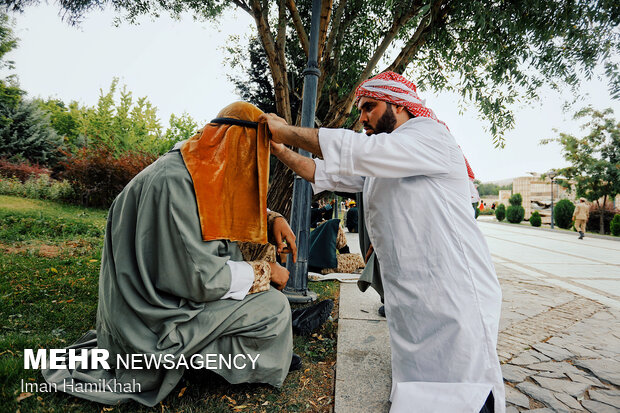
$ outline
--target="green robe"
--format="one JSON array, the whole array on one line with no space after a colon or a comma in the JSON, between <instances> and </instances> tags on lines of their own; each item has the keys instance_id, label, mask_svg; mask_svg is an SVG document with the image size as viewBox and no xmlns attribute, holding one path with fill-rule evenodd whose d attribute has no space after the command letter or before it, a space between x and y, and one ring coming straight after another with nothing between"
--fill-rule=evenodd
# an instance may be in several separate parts
<instances>
[{"instance_id":1,"label":"green robe","mask_svg":"<svg viewBox=\"0 0 620 413\"><path fill-rule=\"evenodd\" d=\"M109 350L111 370L44 370L43 374L48 383L56 383L58 389L86 399L111 404L132 399L151 407L166 397L179 381L185 369L132 370L114 367L116 355L140 353L184 355L187 359L194 354L243 354L260 355L253 370L249 362L244 369L226 368L214 371L231 383L255 382L281 386L288 372L292 354L291 312L286 296L274 289L246 296L243 300L219 299L230 289L231 275L227 260L242 261L243 257L236 243L225 240L203 242L192 181L179 152L171 152L162 157L139 174L127 185L111 206L108 217L99 283L99 298L96 339L93 331L73 346L79 347L97 347ZM140 383L141 393L113 392L72 392L63 387L64 380L72 379L84 382L97 382L114 379L121 383Z\"/></svg>"}]
</instances>

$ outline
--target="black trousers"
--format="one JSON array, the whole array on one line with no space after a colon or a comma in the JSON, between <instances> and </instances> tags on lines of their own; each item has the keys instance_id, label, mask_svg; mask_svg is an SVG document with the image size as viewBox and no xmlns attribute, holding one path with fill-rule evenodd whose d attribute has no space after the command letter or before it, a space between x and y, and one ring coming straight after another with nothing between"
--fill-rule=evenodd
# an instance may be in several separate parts
<instances>
[{"instance_id":1,"label":"black trousers","mask_svg":"<svg viewBox=\"0 0 620 413\"><path fill-rule=\"evenodd\" d=\"M484 405L480 411L480 413L494 413L494 398L492 392L491 392L488 397Z\"/></svg>"}]
</instances>

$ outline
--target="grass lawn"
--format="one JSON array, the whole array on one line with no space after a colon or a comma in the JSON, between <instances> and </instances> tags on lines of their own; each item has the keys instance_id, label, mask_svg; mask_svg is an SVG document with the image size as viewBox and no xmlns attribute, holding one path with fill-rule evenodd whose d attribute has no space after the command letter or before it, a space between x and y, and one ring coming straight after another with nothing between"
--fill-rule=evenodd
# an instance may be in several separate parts
<instances>
[{"instance_id":1,"label":"grass lawn","mask_svg":"<svg viewBox=\"0 0 620 413\"><path fill-rule=\"evenodd\" d=\"M253 412L308 411L327 412L333 409L334 379L336 356L337 321L328 321L313 337L294 337L294 351L302 357L305 366L300 370L289 374L282 388L276 389L267 385L230 385L214 373L201 371L188 371L182 381L160 405L150 409L133 402L117 406L105 406L69 396L63 393L46 393L24 394L21 390L21 382L43 382L40 371L23 369L23 349L28 348L62 348L74 342L88 330L95 327L97 301L97 286L106 215L107 211L69 206L46 201L0 196L0 412L18 411L25 412L100 412L104 411L133 412ZM339 290L337 282L312 283L320 299L331 298L337 303ZM332 315L335 320L338 313L337 304Z\"/></svg>"}]
</instances>

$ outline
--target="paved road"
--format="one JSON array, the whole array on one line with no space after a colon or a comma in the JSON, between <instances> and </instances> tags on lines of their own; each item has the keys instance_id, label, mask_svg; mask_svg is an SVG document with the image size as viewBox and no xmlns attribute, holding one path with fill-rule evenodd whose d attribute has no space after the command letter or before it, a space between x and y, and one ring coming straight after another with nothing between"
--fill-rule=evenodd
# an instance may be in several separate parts
<instances>
[{"instance_id":1,"label":"paved road","mask_svg":"<svg viewBox=\"0 0 620 413\"><path fill-rule=\"evenodd\" d=\"M560 287L620 310L620 242L616 240L587 237L579 241L576 233L563 231L549 231L507 224L500 224L481 221L479 225L485 235L495 262Z\"/></svg>"},{"instance_id":2,"label":"paved road","mask_svg":"<svg viewBox=\"0 0 620 413\"><path fill-rule=\"evenodd\" d=\"M479 225L486 237L503 291L503 300L498 349L506 386L508 413L523 412L566 412L583 411L595 413L620 412L620 241L588 237L580 241L574 233L562 231L547 231L528 227L479 221ZM386 322L375 314L380 302L375 292L361 294L354 284L342 284L341 289L338 356L336 379L336 412L387 412L390 383L390 353ZM347 234L352 247L356 241Z\"/></svg>"}]
</instances>

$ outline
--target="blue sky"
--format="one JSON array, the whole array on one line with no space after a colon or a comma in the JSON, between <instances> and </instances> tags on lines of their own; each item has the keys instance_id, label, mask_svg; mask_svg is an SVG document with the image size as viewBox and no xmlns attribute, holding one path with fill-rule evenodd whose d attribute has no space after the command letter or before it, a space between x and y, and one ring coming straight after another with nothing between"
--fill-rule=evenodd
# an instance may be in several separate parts
<instances>
[{"instance_id":1,"label":"blue sky","mask_svg":"<svg viewBox=\"0 0 620 413\"><path fill-rule=\"evenodd\" d=\"M26 9L25 13L14 15L20 47L8 56L14 60L21 87L32 97L57 97L67 102L73 100L89 105L96 104L100 89L107 90L113 78L118 77L136 97L146 96L158 108L162 124L166 126L171 113L179 114L186 112L201 122L211 119L224 106L239 99L226 76L232 70L224 63L225 53L223 49L231 35L244 36L251 32L253 21L245 12L228 13L219 25L195 21L189 17L177 21L164 17L154 20L142 18L139 25L122 24L119 28L113 25L114 13L110 11L92 11L78 28L62 22L55 5L42 4ZM528 171L545 172L551 168L565 166L557 145L539 146L540 139L555 136L553 129L579 134L579 125L571 119L571 113L562 113L563 102L571 95L544 90L540 101L515 107L516 127L506 135L505 149L494 149L490 134L484 131L484 123L472 109L460 115L456 95L421 93L426 102L449 127L469 160L478 178L484 182L526 175ZM620 117L620 102L611 99L604 82L595 80L583 84L583 100L577 107L593 104L598 109L612 107Z\"/></svg>"}]
</instances>

